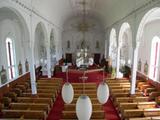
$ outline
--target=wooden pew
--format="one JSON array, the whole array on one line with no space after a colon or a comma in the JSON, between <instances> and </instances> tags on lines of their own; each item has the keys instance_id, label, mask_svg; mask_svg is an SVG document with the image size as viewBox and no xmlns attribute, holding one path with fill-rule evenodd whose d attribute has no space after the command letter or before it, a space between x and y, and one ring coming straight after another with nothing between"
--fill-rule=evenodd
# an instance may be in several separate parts
<instances>
[{"instance_id":1,"label":"wooden pew","mask_svg":"<svg viewBox=\"0 0 160 120\"><path fill-rule=\"evenodd\" d=\"M122 112L121 115L122 113L122 118L125 119L136 117L144 117L143 110L144 109L124 109L124 110L120 112Z\"/></svg>"},{"instance_id":2,"label":"wooden pew","mask_svg":"<svg viewBox=\"0 0 160 120\"><path fill-rule=\"evenodd\" d=\"M122 115L124 119L127 119L137 117L143 117L141 118L146 117L151 117L160 116L160 108L148 108L146 109L125 109L122 111Z\"/></svg>"},{"instance_id":3,"label":"wooden pew","mask_svg":"<svg viewBox=\"0 0 160 120\"><path fill-rule=\"evenodd\" d=\"M87 95L91 98L96 98L97 96L97 94L85 94ZM83 95L81 94L74 94L74 98L79 98L79 96Z\"/></svg>"},{"instance_id":4,"label":"wooden pew","mask_svg":"<svg viewBox=\"0 0 160 120\"><path fill-rule=\"evenodd\" d=\"M56 97L53 93L37 93L36 97L37 96L41 98L52 98L53 100L54 101ZM32 97L32 93L23 93L22 96L25 97Z\"/></svg>"},{"instance_id":5,"label":"wooden pew","mask_svg":"<svg viewBox=\"0 0 160 120\"><path fill-rule=\"evenodd\" d=\"M139 118L130 118L127 120L152 120L152 118L150 117L143 117Z\"/></svg>"},{"instance_id":6,"label":"wooden pew","mask_svg":"<svg viewBox=\"0 0 160 120\"><path fill-rule=\"evenodd\" d=\"M156 102L135 102L131 103L120 103L118 107L121 112L126 109L142 109L151 108L155 108L156 104Z\"/></svg>"},{"instance_id":7,"label":"wooden pew","mask_svg":"<svg viewBox=\"0 0 160 120\"><path fill-rule=\"evenodd\" d=\"M64 107L64 111L72 111L76 110L76 104L65 104ZM92 104L93 110L93 111L102 110L103 108L101 104Z\"/></svg>"},{"instance_id":8,"label":"wooden pew","mask_svg":"<svg viewBox=\"0 0 160 120\"><path fill-rule=\"evenodd\" d=\"M130 95L130 93L128 92L124 92L126 93L113 93L112 95L114 98L119 97L129 97ZM142 93L141 92L137 92L136 91L135 96L142 96Z\"/></svg>"},{"instance_id":9,"label":"wooden pew","mask_svg":"<svg viewBox=\"0 0 160 120\"><path fill-rule=\"evenodd\" d=\"M96 90L98 88L95 86L86 86L85 84L85 89L92 90ZM83 86L73 86L73 89L76 90L82 90L83 88Z\"/></svg>"},{"instance_id":10,"label":"wooden pew","mask_svg":"<svg viewBox=\"0 0 160 120\"><path fill-rule=\"evenodd\" d=\"M37 89L37 93L54 93L52 94L57 93L57 90L53 89ZM27 92L31 93L32 91L33 90L29 89L25 92Z\"/></svg>"},{"instance_id":11,"label":"wooden pew","mask_svg":"<svg viewBox=\"0 0 160 120\"><path fill-rule=\"evenodd\" d=\"M38 119L45 120L47 116L46 113L47 112L41 111L35 111L31 110L33 111L29 110L2 110L2 115L3 113L2 118L17 118L32 119Z\"/></svg>"},{"instance_id":12,"label":"wooden pew","mask_svg":"<svg viewBox=\"0 0 160 120\"><path fill-rule=\"evenodd\" d=\"M82 83L72 83L73 86L82 86L84 84ZM85 83L86 86L96 86L96 83Z\"/></svg>"},{"instance_id":13,"label":"wooden pew","mask_svg":"<svg viewBox=\"0 0 160 120\"><path fill-rule=\"evenodd\" d=\"M145 117L149 117L160 116L160 108L149 108L142 110L144 111L144 115Z\"/></svg>"},{"instance_id":14,"label":"wooden pew","mask_svg":"<svg viewBox=\"0 0 160 120\"><path fill-rule=\"evenodd\" d=\"M130 83L128 82L124 83L108 83L109 86L121 86L126 85L130 85Z\"/></svg>"},{"instance_id":15,"label":"wooden pew","mask_svg":"<svg viewBox=\"0 0 160 120\"><path fill-rule=\"evenodd\" d=\"M131 88L130 85L124 85L126 86L122 85L124 86L114 86L110 87L110 86L108 87L112 90L113 89L130 89Z\"/></svg>"},{"instance_id":16,"label":"wooden pew","mask_svg":"<svg viewBox=\"0 0 160 120\"><path fill-rule=\"evenodd\" d=\"M46 113L49 113L50 109L50 108L49 104L44 104L40 103L42 104L38 103L11 103L10 105L10 109L15 110L28 110L26 109L35 110L46 111Z\"/></svg>"},{"instance_id":17,"label":"wooden pew","mask_svg":"<svg viewBox=\"0 0 160 120\"><path fill-rule=\"evenodd\" d=\"M85 90L85 93L88 94L96 94L97 92L97 90ZM83 92L83 90L76 90L75 88L74 93L77 94L82 94Z\"/></svg>"},{"instance_id":18,"label":"wooden pew","mask_svg":"<svg viewBox=\"0 0 160 120\"><path fill-rule=\"evenodd\" d=\"M63 111L62 114L62 119L77 119L76 112L74 111ZM104 119L105 117L104 111L93 111L92 114L91 119Z\"/></svg>"},{"instance_id":19,"label":"wooden pew","mask_svg":"<svg viewBox=\"0 0 160 120\"><path fill-rule=\"evenodd\" d=\"M158 117L147 117L135 118L129 118L129 120L160 120L160 116Z\"/></svg>"},{"instance_id":20,"label":"wooden pew","mask_svg":"<svg viewBox=\"0 0 160 120\"><path fill-rule=\"evenodd\" d=\"M18 103L36 103L49 104L51 107L53 104L53 100L50 98L40 98L36 97L38 98L34 97L36 98L32 97L18 97L17 100Z\"/></svg>"},{"instance_id":21,"label":"wooden pew","mask_svg":"<svg viewBox=\"0 0 160 120\"><path fill-rule=\"evenodd\" d=\"M92 104L96 104L99 103L98 99L96 98L90 98L92 103ZM74 98L72 102L72 104L75 104L76 103L78 98Z\"/></svg>"},{"instance_id":22,"label":"wooden pew","mask_svg":"<svg viewBox=\"0 0 160 120\"><path fill-rule=\"evenodd\" d=\"M120 103L125 102L147 102L149 99L149 97L147 97L139 96L141 97L137 96L135 97L119 97L115 98L115 102L119 103L122 102Z\"/></svg>"}]
</instances>

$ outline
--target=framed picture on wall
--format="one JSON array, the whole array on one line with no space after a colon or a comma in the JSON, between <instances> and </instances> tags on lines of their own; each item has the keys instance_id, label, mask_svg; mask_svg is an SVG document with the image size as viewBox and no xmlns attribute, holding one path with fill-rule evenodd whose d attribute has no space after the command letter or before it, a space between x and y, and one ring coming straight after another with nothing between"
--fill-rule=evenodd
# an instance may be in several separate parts
<instances>
[{"instance_id":1,"label":"framed picture on wall","mask_svg":"<svg viewBox=\"0 0 160 120\"><path fill-rule=\"evenodd\" d=\"M19 75L22 75L23 73L21 61L20 60L18 67Z\"/></svg>"},{"instance_id":2,"label":"framed picture on wall","mask_svg":"<svg viewBox=\"0 0 160 120\"><path fill-rule=\"evenodd\" d=\"M26 58L25 65L25 69L27 73L29 70L29 64Z\"/></svg>"},{"instance_id":3,"label":"framed picture on wall","mask_svg":"<svg viewBox=\"0 0 160 120\"><path fill-rule=\"evenodd\" d=\"M142 62L141 64L141 59L139 59L138 64L138 71L141 71L141 66Z\"/></svg>"},{"instance_id":4,"label":"framed picture on wall","mask_svg":"<svg viewBox=\"0 0 160 120\"><path fill-rule=\"evenodd\" d=\"M94 48L99 49L100 48L99 41L96 41L96 47Z\"/></svg>"},{"instance_id":5,"label":"framed picture on wall","mask_svg":"<svg viewBox=\"0 0 160 120\"><path fill-rule=\"evenodd\" d=\"M144 72L147 76L148 74L148 64L146 60L146 63L144 65Z\"/></svg>"},{"instance_id":6,"label":"framed picture on wall","mask_svg":"<svg viewBox=\"0 0 160 120\"><path fill-rule=\"evenodd\" d=\"M2 70L0 71L1 83L1 84L5 84L7 81L7 75L6 68L5 70L3 66L2 65Z\"/></svg>"}]
</instances>

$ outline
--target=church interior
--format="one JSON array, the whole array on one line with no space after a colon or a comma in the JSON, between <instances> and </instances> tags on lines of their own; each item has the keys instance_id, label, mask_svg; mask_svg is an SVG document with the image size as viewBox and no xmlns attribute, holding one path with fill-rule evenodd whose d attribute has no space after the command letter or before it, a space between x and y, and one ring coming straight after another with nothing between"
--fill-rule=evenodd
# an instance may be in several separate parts
<instances>
[{"instance_id":1,"label":"church interior","mask_svg":"<svg viewBox=\"0 0 160 120\"><path fill-rule=\"evenodd\" d=\"M160 120L160 0L0 0L0 120Z\"/></svg>"}]
</instances>

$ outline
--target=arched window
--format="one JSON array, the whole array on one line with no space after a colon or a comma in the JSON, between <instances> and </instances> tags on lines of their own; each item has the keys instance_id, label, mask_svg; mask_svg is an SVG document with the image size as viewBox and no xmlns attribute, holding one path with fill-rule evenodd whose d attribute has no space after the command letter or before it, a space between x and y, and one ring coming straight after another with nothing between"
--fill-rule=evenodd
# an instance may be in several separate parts
<instances>
[{"instance_id":1,"label":"arched window","mask_svg":"<svg viewBox=\"0 0 160 120\"><path fill-rule=\"evenodd\" d=\"M15 56L13 44L13 40L11 38L7 37L6 39L6 43L7 57L8 67L9 79L11 79L15 78L15 61L14 56Z\"/></svg>"},{"instance_id":2,"label":"arched window","mask_svg":"<svg viewBox=\"0 0 160 120\"><path fill-rule=\"evenodd\" d=\"M153 79L153 80L157 80L158 69L159 61L160 47L160 38L156 36L155 36L152 41L151 48L150 64L150 68L149 77Z\"/></svg>"}]
</instances>

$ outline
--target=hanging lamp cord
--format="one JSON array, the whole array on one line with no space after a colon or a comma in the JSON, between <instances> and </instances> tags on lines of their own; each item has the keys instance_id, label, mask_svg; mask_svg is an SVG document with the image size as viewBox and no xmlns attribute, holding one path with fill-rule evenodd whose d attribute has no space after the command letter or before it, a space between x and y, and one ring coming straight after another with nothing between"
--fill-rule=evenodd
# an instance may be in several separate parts
<instances>
[{"instance_id":1,"label":"hanging lamp cord","mask_svg":"<svg viewBox=\"0 0 160 120\"><path fill-rule=\"evenodd\" d=\"M85 72L84 70L82 78L83 82L83 95L85 95L85 78L86 80L85 76Z\"/></svg>"},{"instance_id":2,"label":"hanging lamp cord","mask_svg":"<svg viewBox=\"0 0 160 120\"><path fill-rule=\"evenodd\" d=\"M105 67L104 65L103 72L103 83L105 83Z\"/></svg>"},{"instance_id":3,"label":"hanging lamp cord","mask_svg":"<svg viewBox=\"0 0 160 120\"><path fill-rule=\"evenodd\" d=\"M69 82L68 79L68 69L67 67L66 74L66 78L67 84Z\"/></svg>"}]
</instances>

